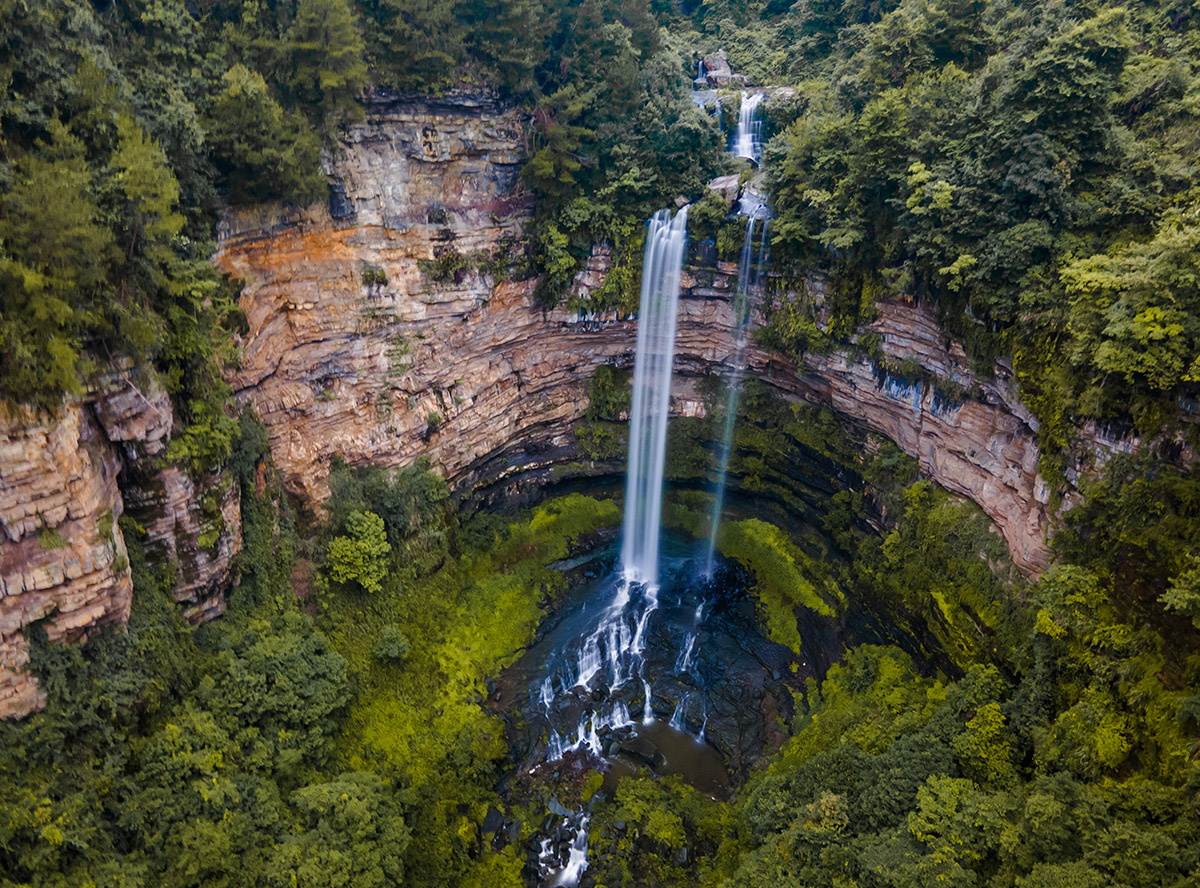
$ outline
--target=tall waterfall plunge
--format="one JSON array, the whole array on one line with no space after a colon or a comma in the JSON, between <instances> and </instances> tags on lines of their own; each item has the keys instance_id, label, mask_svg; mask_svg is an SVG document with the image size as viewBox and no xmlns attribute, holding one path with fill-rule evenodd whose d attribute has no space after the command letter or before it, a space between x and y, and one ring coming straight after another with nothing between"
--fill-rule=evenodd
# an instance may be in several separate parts
<instances>
[{"instance_id":1,"label":"tall waterfall plunge","mask_svg":"<svg viewBox=\"0 0 1200 888\"><path fill-rule=\"evenodd\" d=\"M753 307L753 297L761 286L766 265L769 246L768 235L769 220L764 216L756 258L755 253L755 230L760 210L748 218L745 239L740 258L737 283L733 306L735 350L732 356L732 372L727 384L726 414L719 454L718 477L711 522L711 531L705 561L704 576L712 576L717 536L724 505L727 476L744 366L744 357Z\"/></svg>"},{"instance_id":2,"label":"tall waterfall plunge","mask_svg":"<svg viewBox=\"0 0 1200 888\"><path fill-rule=\"evenodd\" d=\"M687 207L673 217L664 208L651 217L646 238L630 418L630 438L620 574L611 602L564 653L566 663L551 663L535 693L548 721L547 757L551 762L582 751L601 759L606 748L600 733L634 728L626 687L643 689L642 727L655 723L651 701L653 676L647 675L645 651L650 616L659 608L659 553L666 437L680 279L686 239ZM588 814L582 809L565 817L557 833L571 836L564 861L563 846L548 839L542 844L538 866L540 881L557 886L574 886L588 866ZM698 609L690 639L677 659L677 671L688 671L703 612ZM574 723L561 724L558 714L564 710L574 713ZM675 728L684 732L682 717Z\"/></svg>"},{"instance_id":3,"label":"tall waterfall plunge","mask_svg":"<svg viewBox=\"0 0 1200 888\"><path fill-rule=\"evenodd\" d=\"M622 565L627 579L650 585L658 583L658 558L667 424L680 278L686 237L687 207L671 218L667 210L660 210L650 219L645 248L630 418L630 436L623 533Z\"/></svg>"}]
</instances>

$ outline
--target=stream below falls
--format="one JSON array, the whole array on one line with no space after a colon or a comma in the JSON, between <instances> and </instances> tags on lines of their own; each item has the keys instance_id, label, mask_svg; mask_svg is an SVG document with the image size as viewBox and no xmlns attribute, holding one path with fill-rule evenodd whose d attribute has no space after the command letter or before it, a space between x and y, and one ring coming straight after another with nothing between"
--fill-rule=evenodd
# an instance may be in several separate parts
<instances>
[{"instance_id":1,"label":"stream below falls","mask_svg":"<svg viewBox=\"0 0 1200 888\"><path fill-rule=\"evenodd\" d=\"M647 767L657 775L674 774L714 798L729 798L755 763L786 738L781 723L792 717L793 693L840 656L846 627L816 617L801 629L806 651L801 657L764 636L748 586L753 582L737 564L718 558L711 578L704 578L705 548L694 540L664 536L658 586L623 579L613 545L563 568L580 578L557 609L544 620L534 644L501 676L491 703L508 722L508 743L516 767L513 780L537 780L549 786L575 779L593 768L605 774L604 791L610 799L618 779ZM567 809L552 799L551 814L535 850L539 885L575 885L586 869L588 811Z\"/></svg>"}]
</instances>

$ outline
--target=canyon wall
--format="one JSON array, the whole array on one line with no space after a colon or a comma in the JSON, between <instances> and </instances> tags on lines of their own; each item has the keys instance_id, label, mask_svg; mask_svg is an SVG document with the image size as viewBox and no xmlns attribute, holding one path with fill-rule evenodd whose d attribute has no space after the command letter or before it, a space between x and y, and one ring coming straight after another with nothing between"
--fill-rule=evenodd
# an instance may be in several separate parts
<instances>
[{"instance_id":1,"label":"canyon wall","mask_svg":"<svg viewBox=\"0 0 1200 888\"><path fill-rule=\"evenodd\" d=\"M530 202L518 182L524 128L518 116L477 97L453 96L437 101L402 101L378 106L343 144L330 169L339 186L329 204L290 218L265 212L228 217L217 264L246 282L241 303L250 321L241 368L233 379L240 399L253 403L270 431L273 454L291 489L316 502L326 496L329 463L405 465L423 453L460 488L480 485L575 458L573 427L585 411L587 379L598 364L630 365L635 343L635 323L616 318L580 319L564 308L545 310L532 302L532 281L509 281L480 270L484 258L504 253L529 219ZM870 361L842 353L809 356L798 369L776 354L751 348L749 364L783 395L825 404L894 440L938 483L979 503L999 526L1020 568L1033 575L1046 566L1047 491L1038 476L1034 424L1003 378L980 380L971 375L961 348L944 340L930 311L901 303L884 303L875 324L884 358L919 360L928 379L955 380L967 394L956 402L944 401L929 382L905 383L891 378ZM694 380L727 366L734 350L730 295L737 269L724 265L685 272L677 341L678 386L672 409L684 414L703 410ZM608 252L598 247L575 283L577 292L600 286L609 268Z\"/></svg>"},{"instance_id":2,"label":"canyon wall","mask_svg":"<svg viewBox=\"0 0 1200 888\"><path fill-rule=\"evenodd\" d=\"M235 485L218 476L194 482L162 459L174 422L166 393L151 382L140 385L128 377L117 375L101 380L86 397L68 399L57 412L12 410L0 419L0 717L22 716L42 706L43 698L32 675L26 669L29 659L28 627L44 618L47 638L54 642L83 640L105 625L126 623L131 607L132 585L124 533L118 519L127 512L145 531L144 549L156 564L174 564L176 577L172 592L190 620L197 621L222 610L233 556L241 546L240 515ZM214 526L214 509L222 515L220 528Z\"/></svg>"},{"instance_id":3,"label":"canyon wall","mask_svg":"<svg viewBox=\"0 0 1200 888\"><path fill-rule=\"evenodd\" d=\"M240 302L250 323L232 379L239 401L253 405L269 431L273 456L291 490L313 504L326 497L331 462L402 466L424 455L463 493L542 484L556 467L580 459L574 433L585 412L590 375L602 364L629 367L635 350L636 323L620 317L594 318L534 304L534 280L520 280L524 231L532 216L532 197L519 185L527 121L483 95L451 94L442 98L375 101L365 122L352 128L327 166L332 185L329 203L300 211L275 206L226 214L218 229L217 266L246 282ZM132 587L119 516L127 512L143 530L147 558L175 566L173 593L192 622L220 614L241 540L238 489L226 475L195 480L164 458L174 421L166 394L153 384L117 374L54 415L17 412L0 419L0 716L25 714L41 703L28 672L27 627L43 618L50 639L75 640L128 617ZM786 398L818 403L897 442L935 482L980 504L1002 533L1019 568L1034 576L1047 566L1048 491L1037 473L1036 422L1016 396L1011 370L1002 364L986 380L972 375L962 347L945 339L930 309L901 302L884 302L869 329L880 341L873 360L851 350L805 356L802 367L752 344L746 356L752 372ZM728 263L684 270L672 410L679 416L704 412L698 380L729 370L734 352L732 299L737 268ZM599 287L610 270L611 255L599 245L573 284L576 296ZM1085 428L1091 463L1137 445ZM814 277L807 298L819 314L824 287Z\"/></svg>"}]
</instances>

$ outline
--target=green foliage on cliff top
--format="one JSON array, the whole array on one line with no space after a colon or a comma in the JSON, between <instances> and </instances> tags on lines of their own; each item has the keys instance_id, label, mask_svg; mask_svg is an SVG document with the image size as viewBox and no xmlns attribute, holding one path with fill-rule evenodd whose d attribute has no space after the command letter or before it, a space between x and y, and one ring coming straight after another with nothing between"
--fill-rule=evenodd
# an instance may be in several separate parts
<instances>
[{"instance_id":1,"label":"green foliage on cliff top","mask_svg":"<svg viewBox=\"0 0 1200 888\"><path fill-rule=\"evenodd\" d=\"M1073 428L1091 419L1137 427L1142 433L1174 432L1180 406L1191 411L1200 393L1195 372L1200 354L1196 179L1200 126L1200 19L1188 3L944 2L909 0L869 3L804 0L795 4L700 3L691 15L701 47L725 47L734 66L768 82L792 84L797 94L767 120L776 127L763 159L774 209L773 258L787 274L816 267L831 272L831 289L821 330L809 298L774 315L771 343L794 354L825 348L827 335L844 339L867 319L876 298L915 298L935 304L945 329L962 339L978 366L989 371L995 355L1013 356L1024 398L1039 418L1044 474L1055 481L1065 468Z\"/></svg>"}]
</instances>

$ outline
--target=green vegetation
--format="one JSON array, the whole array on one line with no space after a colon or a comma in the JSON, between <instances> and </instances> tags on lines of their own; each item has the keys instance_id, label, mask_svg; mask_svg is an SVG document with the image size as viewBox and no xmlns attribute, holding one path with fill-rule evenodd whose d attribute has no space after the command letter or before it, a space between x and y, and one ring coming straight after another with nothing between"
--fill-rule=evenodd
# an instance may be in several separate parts
<instances>
[{"instance_id":1,"label":"green vegetation","mask_svg":"<svg viewBox=\"0 0 1200 888\"><path fill-rule=\"evenodd\" d=\"M585 411L583 422L575 429L580 455L589 459L612 459L624 455L627 449L627 425L620 421L623 414L628 412L631 398L630 371L617 369L604 365L596 369L589 383L588 392L588 406Z\"/></svg>"},{"instance_id":2,"label":"green vegetation","mask_svg":"<svg viewBox=\"0 0 1200 888\"><path fill-rule=\"evenodd\" d=\"M495 855L477 842L475 826L497 798L494 787L505 752L502 723L475 703L487 679L512 660L531 637L547 598L563 585L562 575L546 566L568 555L573 541L619 520L616 506L577 496L552 501L513 525L485 517L461 528L443 482L421 465L398 472L335 470L328 518L315 537L330 553L319 560L308 602L298 599L289 582L298 548L290 512L273 472L261 496L254 489L266 453L266 432L251 417L242 417L231 461L242 487L245 550L239 559L241 579L224 620L195 630L185 626L158 567L144 562L137 529L125 520L135 586L134 609L127 632L105 632L84 647L34 641L34 668L48 694L47 711L20 723L0 722L0 885L128 886L519 885L523 859L513 846ZM319 580L338 575L337 542L366 536L379 589L336 588Z\"/></svg>"},{"instance_id":3,"label":"green vegetation","mask_svg":"<svg viewBox=\"0 0 1200 888\"><path fill-rule=\"evenodd\" d=\"M218 210L269 203L311 205L329 196L320 154L361 116L367 88L424 93L489 88L529 112L529 152L520 177L537 198L529 236L488 255L445 250L420 266L431 288L465 276L536 277L541 304L558 304L595 243L611 246L613 273L573 311L633 311L647 215L690 196L692 233L733 261L745 231L704 183L715 174L748 171L720 150L738 99L715 121L685 97L697 50L725 49L736 70L795 90L767 104L765 169L774 205L770 322L761 343L794 356L847 343L885 297L927 300L981 370L1010 354L1022 397L1037 416L1043 475L1054 483L1071 463L1074 431L1088 421L1195 444L1189 413L1200 399L1200 14L1185 0L1123 5L1105 0L819 0L669 4L655 0L235 0L0 1L0 399L52 410L117 365L167 388L179 419L166 456L199 478L225 466L241 490L243 548L226 618L197 629L185 626L170 590L173 565L146 563L140 527L120 518L135 595L128 631L105 630L84 646L50 645L34 626L31 665L47 695L47 711L0 727L0 887L520 886L528 842L544 811L522 811L518 840L492 843L481 831L509 763L502 720L487 706L491 679L516 659L566 582L554 567L620 519L614 504L572 494L513 519L459 514L446 484L423 461L402 470L333 468L325 513L296 517L269 462L266 432L249 414L234 418L225 376L246 328L236 289L209 265ZM732 803L713 800L673 779L627 778L606 799L592 773L575 789L595 802L591 871L597 886L1161 886L1193 885L1200 870L1200 492L1192 475L1146 455L1113 458L1061 520L1053 566L1037 580L1019 578L983 514L923 480L900 450L811 407L784 405L747 383L729 471L748 512L721 525L719 549L749 573L770 636L800 652L809 620L842 621L860 600L912 634L914 655L883 645L857 647L798 696L788 740ZM671 426L668 522L704 535L714 411ZM607 461L623 453L629 374L605 366L593 376L578 445L584 458ZM219 484L200 505L202 549L217 547L224 528ZM878 366L896 379L930 381L912 359ZM405 374L412 348L398 335L387 354L394 376ZM389 284L382 267L362 265L361 284L374 298ZM803 286L811 268L830 274L824 305ZM444 426L445 397L427 413L427 438ZM68 545L56 529L37 535L41 551ZM862 335L855 346L878 359L878 339ZM449 224L449 210L434 207L427 223ZM95 530L114 544L112 513ZM381 422L392 405L371 393ZM943 383L943 401L966 395Z\"/></svg>"},{"instance_id":4,"label":"green vegetation","mask_svg":"<svg viewBox=\"0 0 1200 888\"><path fill-rule=\"evenodd\" d=\"M330 578L337 584L351 584L368 593L376 593L382 591L382 581L387 571L386 558L390 551L385 532L383 520L374 513L356 511L347 516L345 525L346 535L334 537L327 546L326 565Z\"/></svg>"},{"instance_id":5,"label":"green vegetation","mask_svg":"<svg viewBox=\"0 0 1200 888\"><path fill-rule=\"evenodd\" d=\"M917 298L934 304L946 329L962 339L980 368L988 370L995 355L1013 355L1024 398L1040 419L1039 439L1046 476L1055 480L1066 467L1073 429L1089 420L1135 427L1144 434L1172 433L1179 405L1196 401L1200 345L1195 176L1200 116L1200 21L1187 3L974 2L910 0L741 5L722 0L697 5L692 20L700 46L725 48L734 67L763 82L793 85L797 96L768 113L769 144L763 161L775 210L772 257L786 276L816 266L832 274L824 333L815 324L810 299L775 313L769 340L792 354L828 347L827 334L843 340L867 319L877 298Z\"/></svg>"},{"instance_id":6,"label":"green vegetation","mask_svg":"<svg viewBox=\"0 0 1200 888\"><path fill-rule=\"evenodd\" d=\"M807 578L821 569L777 527L757 519L747 519L742 521L722 523L718 533L718 550L724 555L740 562L752 572L756 580L753 592L763 605L765 623L771 639L792 648L798 655L802 650L802 639L795 623L795 608L804 608L826 617L834 617L835 608L844 605L844 598L834 581L827 579L822 590Z\"/></svg>"}]
</instances>

